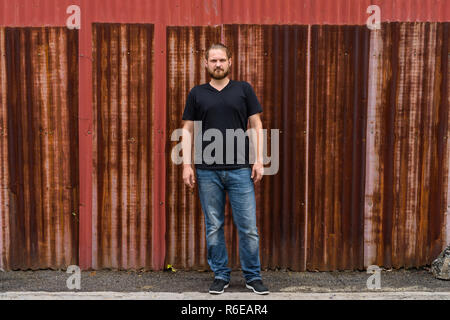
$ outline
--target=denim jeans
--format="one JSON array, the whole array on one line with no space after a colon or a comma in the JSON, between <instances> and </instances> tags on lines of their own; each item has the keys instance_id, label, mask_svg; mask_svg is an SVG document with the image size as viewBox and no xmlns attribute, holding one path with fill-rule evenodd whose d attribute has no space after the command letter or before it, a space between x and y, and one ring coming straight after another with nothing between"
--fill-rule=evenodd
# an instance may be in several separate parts
<instances>
[{"instance_id":1,"label":"denim jeans","mask_svg":"<svg viewBox=\"0 0 450 320\"><path fill-rule=\"evenodd\" d=\"M226 247L224 234L225 202L226 197L225 192L227 192L230 201L234 223L238 230L239 242L239 253L241 266L246 282L261 279L260 271L259 244L259 238L256 223L256 207L254 187L251 177L251 168L240 168L242 169L222 170L209 170L197 169L197 179L199 190L199 195L205 219L207 250L208 263L214 273L216 279L221 279L229 282L231 270L228 266L228 256Z\"/></svg>"}]
</instances>

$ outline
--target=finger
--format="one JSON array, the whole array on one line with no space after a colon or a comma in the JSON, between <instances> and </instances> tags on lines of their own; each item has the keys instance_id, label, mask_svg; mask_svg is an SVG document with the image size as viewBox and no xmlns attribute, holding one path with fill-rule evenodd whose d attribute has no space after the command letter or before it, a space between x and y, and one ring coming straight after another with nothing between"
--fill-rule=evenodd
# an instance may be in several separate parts
<instances>
[{"instance_id":1,"label":"finger","mask_svg":"<svg viewBox=\"0 0 450 320\"><path fill-rule=\"evenodd\" d=\"M261 168L259 172L259 181L262 180L264 173L264 168Z\"/></svg>"},{"instance_id":2,"label":"finger","mask_svg":"<svg viewBox=\"0 0 450 320\"><path fill-rule=\"evenodd\" d=\"M253 168L252 171L252 177L255 181L257 178L258 174L258 170L255 168Z\"/></svg>"},{"instance_id":3,"label":"finger","mask_svg":"<svg viewBox=\"0 0 450 320\"><path fill-rule=\"evenodd\" d=\"M261 181L263 177L263 174L261 170L258 175L258 181Z\"/></svg>"},{"instance_id":4,"label":"finger","mask_svg":"<svg viewBox=\"0 0 450 320\"><path fill-rule=\"evenodd\" d=\"M185 185L190 188L192 188L191 181L191 180L189 176L185 178L184 179Z\"/></svg>"}]
</instances>

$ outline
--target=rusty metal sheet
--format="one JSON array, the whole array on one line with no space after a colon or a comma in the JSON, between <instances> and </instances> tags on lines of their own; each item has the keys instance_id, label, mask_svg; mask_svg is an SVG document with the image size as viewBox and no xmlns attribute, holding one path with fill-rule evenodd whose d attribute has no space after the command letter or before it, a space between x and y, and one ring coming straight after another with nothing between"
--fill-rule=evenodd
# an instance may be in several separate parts
<instances>
[{"instance_id":1,"label":"rusty metal sheet","mask_svg":"<svg viewBox=\"0 0 450 320\"><path fill-rule=\"evenodd\" d=\"M93 183L93 230L92 263L94 269L106 268L129 269L151 268L153 255L152 249L153 237L152 223L154 211L152 199L153 187L152 183L153 167L152 159L153 147L153 96L152 89L153 25L127 24L93 24L93 58L94 132L93 153L94 168Z\"/></svg>"},{"instance_id":2,"label":"rusty metal sheet","mask_svg":"<svg viewBox=\"0 0 450 320\"><path fill-rule=\"evenodd\" d=\"M76 264L78 259L78 150L77 146L78 134L77 120L78 104L78 32L56 27L45 27L41 28L0 28L1 83L0 90L2 171L1 176L1 221L0 236L2 240L1 253L1 267L8 269L66 268L69 264Z\"/></svg>"},{"instance_id":3,"label":"rusty metal sheet","mask_svg":"<svg viewBox=\"0 0 450 320\"><path fill-rule=\"evenodd\" d=\"M177 143L170 140L172 132L176 129L182 127L181 118L184 109L185 99L190 89L195 85L206 82L208 78L207 72L204 67L204 59L205 49L214 42L220 41L220 27L167 27L167 109L166 126L167 130L166 163L166 264L173 264L175 268L196 269L204 269L208 267L207 262L205 237L204 218L197 192L192 192L183 184L182 175L182 166L178 166L172 163L170 152Z\"/></svg>"},{"instance_id":4,"label":"rusty metal sheet","mask_svg":"<svg viewBox=\"0 0 450 320\"><path fill-rule=\"evenodd\" d=\"M307 270L332 270L359 269L363 268L364 178L365 148L364 142L366 118L369 40L369 31L366 27L356 26L312 26L311 35L311 56L309 121L308 178L308 234L307 247L308 255Z\"/></svg>"},{"instance_id":5,"label":"rusty metal sheet","mask_svg":"<svg viewBox=\"0 0 450 320\"><path fill-rule=\"evenodd\" d=\"M262 119L264 128L268 130L268 156L271 156L272 140L270 129L279 129L279 170L276 175L264 177L260 184L256 184L256 192L258 227L260 235L260 251L262 268L289 268L293 270L303 270L305 261L305 214L306 130L306 104L307 64L308 26L224 25L224 40L233 52L234 66L231 77L237 80L247 81L251 83L263 107ZM234 240L235 264L239 265L237 231L233 230ZM233 226L230 217L229 227Z\"/></svg>"},{"instance_id":6,"label":"rusty metal sheet","mask_svg":"<svg viewBox=\"0 0 450 320\"><path fill-rule=\"evenodd\" d=\"M382 25L382 30L372 33L373 53L373 95L371 127L367 138L372 140L372 147L368 152L372 153L369 169L372 173L367 182L367 198L369 205L366 210L366 264L374 264L397 268L429 265L432 261L448 243L448 187L448 160L449 97L448 68L450 60L449 52L449 23L394 23Z\"/></svg>"}]
</instances>

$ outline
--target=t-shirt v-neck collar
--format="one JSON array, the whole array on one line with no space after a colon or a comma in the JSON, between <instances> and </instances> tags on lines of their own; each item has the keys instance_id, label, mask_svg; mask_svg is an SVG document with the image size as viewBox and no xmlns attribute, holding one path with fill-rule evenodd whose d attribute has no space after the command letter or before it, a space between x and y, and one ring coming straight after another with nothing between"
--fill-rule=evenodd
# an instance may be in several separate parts
<instances>
[{"instance_id":1,"label":"t-shirt v-neck collar","mask_svg":"<svg viewBox=\"0 0 450 320\"><path fill-rule=\"evenodd\" d=\"M224 87L220 90L217 89L212 86L209 82L207 83L209 87L215 91L216 93L220 93L225 90L225 89L231 85L232 80L230 79L226 86Z\"/></svg>"}]
</instances>

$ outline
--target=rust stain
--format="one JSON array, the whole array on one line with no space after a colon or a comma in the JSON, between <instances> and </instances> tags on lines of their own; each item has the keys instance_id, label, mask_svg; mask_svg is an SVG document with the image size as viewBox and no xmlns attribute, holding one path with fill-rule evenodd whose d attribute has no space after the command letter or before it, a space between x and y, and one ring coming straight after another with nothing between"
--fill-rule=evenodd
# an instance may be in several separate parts
<instances>
[{"instance_id":1,"label":"rust stain","mask_svg":"<svg viewBox=\"0 0 450 320\"><path fill-rule=\"evenodd\" d=\"M373 205L372 230L368 240L376 244L376 254L371 256L367 264L375 264L387 267L415 267L429 264L439 253L445 245L445 215L447 203L448 157L445 149L448 129L448 35L448 23L393 23L382 25L381 35L382 47L375 76L377 85L375 110L376 114L374 151L378 160L376 168L379 176L374 182L375 188L372 195Z\"/></svg>"},{"instance_id":2,"label":"rust stain","mask_svg":"<svg viewBox=\"0 0 450 320\"><path fill-rule=\"evenodd\" d=\"M64 268L77 262L78 246L78 224L71 213L78 211L78 151L77 147L78 129L76 124L78 103L77 89L78 73L77 43L78 37L77 31L69 31L65 28L8 28L2 29L4 43L5 69L2 88L2 121L7 138L2 140L2 155L7 155L7 163L2 175L2 194L8 207L2 207L2 217L9 217L9 221L2 219L3 234L9 233L9 239L5 267L11 269ZM9 229L6 233L5 226Z\"/></svg>"},{"instance_id":3,"label":"rust stain","mask_svg":"<svg viewBox=\"0 0 450 320\"><path fill-rule=\"evenodd\" d=\"M153 174L152 165L153 128L152 115L153 108L152 95L153 25L115 24L94 24L93 31L94 50L93 55L94 129L93 226L93 268L139 269L152 267L152 219L153 211L152 194L153 190L152 181Z\"/></svg>"}]
</instances>

